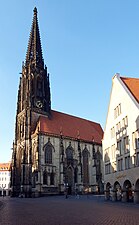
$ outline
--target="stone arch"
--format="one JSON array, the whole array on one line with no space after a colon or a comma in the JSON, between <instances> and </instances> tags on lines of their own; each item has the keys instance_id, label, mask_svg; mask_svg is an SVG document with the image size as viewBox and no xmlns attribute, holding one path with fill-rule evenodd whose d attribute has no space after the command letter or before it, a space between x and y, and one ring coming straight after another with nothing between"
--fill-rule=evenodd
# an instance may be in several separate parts
<instances>
[{"instance_id":1,"label":"stone arch","mask_svg":"<svg viewBox=\"0 0 139 225\"><path fill-rule=\"evenodd\" d=\"M135 184L134 197L134 201L135 203L139 203L139 180L138 178Z\"/></svg>"},{"instance_id":2,"label":"stone arch","mask_svg":"<svg viewBox=\"0 0 139 225\"><path fill-rule=\"evenodd\" d=\"M113 186L113 189L116 191L120 186L119 182L117 181L116 180Z\"/></svg>"},{"instance_id":3,"label":"stone arch","mask_svg":"<svg viewBox=\"0 0 139 225\"><path fill-rule=\"evenodd\" d=\"M123 189L124 191L132 187L131 182L129 180L125 180L123 184Z\"/></svg>"},{"instance_id":4,"label":"stone arch","mask_svg":"<svg viewBox=\"0 0 139 225\"><path fill-rule=\"evenodd\" d=\"M123 186L123 195L122 199L124 202L133 201L133 196L132 185L130 181L129 180L125 180Z\"/></svg>"},{"instance_id":5,"label":"stone arch","mask_svg":"<svg viewBox=\"0 0 139 225\"><path fill-rule=\"evenodd\" d=\"M109 190L111 187L111 185L109 181L106 185L106 190Z\"/></svg>"},{"instance_id":6,"label":"stone arch","mask_svg":"<svg viewBox=\"0 0 139 225\"><path fill-rule=\"evenodd\" d=\"M88 159L90 157L90 153L86 145L85 146L85 147L83 151L82 152L82 156L87 155L88 155Z\"/></svg>"},{"instance_id":7,"label":"stone arch","mask_svg":"<svg viewBox=\"0 0 139 225\"><path fill-rule=\"evenodd\" d=\"M108 182L106 185L105 195L105 199L108 200L110 200L111 196L110 197L111 184Z\"/></svg>"},{"instance_id":8,"label":"stone arch","mask_svg":"<svg viewBox=\"0 0 139 225\"><path fill-rule=\"evenodd\" d=\"M135 184L135 190L138 190L139 192L139 180L138 178Z\"/></svg>"},{"instance_id":9,"label":"stone arch","mask_svg":"<svg viewBox=\"0 0 139 225\"><path fill-rule=\"evenodd\" d=\"M119 182L117 180L114 184L113 191L115 196L115 200L120 201L121 201L122 194L121 191L121 186Z\"/></svg>"}]
</instances>

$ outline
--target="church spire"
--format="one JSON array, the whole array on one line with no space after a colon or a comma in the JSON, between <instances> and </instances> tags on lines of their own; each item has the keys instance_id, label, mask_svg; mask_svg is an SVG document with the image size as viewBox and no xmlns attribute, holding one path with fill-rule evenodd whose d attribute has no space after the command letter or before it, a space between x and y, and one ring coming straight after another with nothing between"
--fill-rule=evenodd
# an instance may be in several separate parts
<instances>
[{"instance_id":1,"label":"church spire","mask_svg":"<svg viewBox=\"0 0 139 225\"><path fill-rule=\"evenodd\" d=\"M36 66L43 67L44 69L44 62L42 52L41 42L39 30L37 15L37 8L35 7L33 11L34 11L34 14L32 24L30 35L26 57L26 66L30 64L28 63L34 64Z\"/></svg>"}]
</instances>

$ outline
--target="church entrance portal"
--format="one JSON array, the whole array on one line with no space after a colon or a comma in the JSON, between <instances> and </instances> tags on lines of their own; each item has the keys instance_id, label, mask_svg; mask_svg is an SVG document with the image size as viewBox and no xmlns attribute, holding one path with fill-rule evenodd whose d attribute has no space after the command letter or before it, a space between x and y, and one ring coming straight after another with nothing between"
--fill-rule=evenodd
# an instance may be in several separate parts
<instances>
[{"instance_id":1,"label":"church entrance portal","mask_svg":"<svg viewBox=\"0 0 139 225\"><path fill-rule=\"evenodd\" d=\"M67 168L66 177L66 182L68 190L68 194L71 195L73 191L73 187L74 183L73 181L74 181L73 177L74 178L73 172L73 168L71 166Z\"/></svg>"}]
</instances>

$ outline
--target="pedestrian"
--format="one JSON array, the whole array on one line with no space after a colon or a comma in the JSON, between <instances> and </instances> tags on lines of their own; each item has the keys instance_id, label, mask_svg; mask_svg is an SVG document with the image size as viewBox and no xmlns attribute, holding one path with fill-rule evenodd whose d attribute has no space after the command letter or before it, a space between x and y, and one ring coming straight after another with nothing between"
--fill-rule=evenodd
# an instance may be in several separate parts
<instances>
[{"instance_id":1,"label":"pedestrian","mask_svg":"<svg viewBox=\"0 0 139 225\"><path fill-rule=\"evenodd\" d=\"M75 195L78 200L79 198L79 193L77 192L79 192L77 187L75 190Z\"/></svg>"},{"instance_id":2,"label":"pedestrian","mask_svg":"<svg viewBox=\"0 0 139 225\"><path fill-rule=\"evenodd\" d=\"M69 189L65 188L65 197L67 200L68 196L68 190Z\"/></svg>"}]
</instances>

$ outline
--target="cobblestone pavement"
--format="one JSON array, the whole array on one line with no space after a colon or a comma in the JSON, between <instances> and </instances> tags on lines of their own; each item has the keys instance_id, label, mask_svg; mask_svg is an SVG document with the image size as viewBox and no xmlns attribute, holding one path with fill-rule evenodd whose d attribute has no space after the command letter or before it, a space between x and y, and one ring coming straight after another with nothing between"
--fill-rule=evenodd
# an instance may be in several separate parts
<instances>
[{"instance_id":1,"label":"cobblestone pavement","mask_svg":"<svg viewBox=\"0 0 139 225\"><path fill-rule=\"evenodd\" d=\"M9 198L7 197L3 199L1 197L0 199L3 203L3 207L0 208L0 225L139 225L139 205L132 203L122 203L110 202L104 201L103 197L89 196L82 196L78 199L73 196L66 199L62 196L58 196L54 197L34 198L27 199L25 198Z\"/></svg>"}]
</instances>

